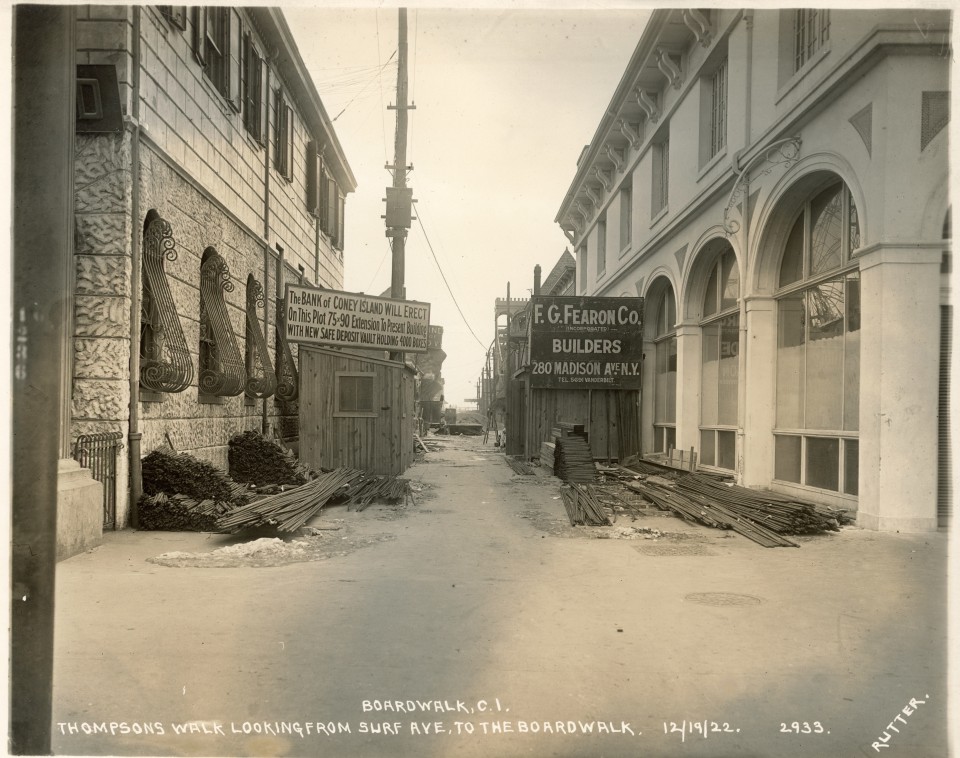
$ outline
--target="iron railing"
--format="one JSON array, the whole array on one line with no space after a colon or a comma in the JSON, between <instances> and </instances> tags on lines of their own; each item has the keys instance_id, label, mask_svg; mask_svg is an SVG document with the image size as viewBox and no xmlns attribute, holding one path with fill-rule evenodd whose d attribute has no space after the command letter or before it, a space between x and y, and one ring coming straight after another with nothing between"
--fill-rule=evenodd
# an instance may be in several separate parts
<instances>
[{"instance_id":1,"label":"iron railing","mask_svg":"<svg viewBox=\"0 0 960 758\"><path fill-rule=\"evenodd\" d=\"M79 436L74 446L73 457L81 466L90 470L92 477L103 484L103 529L116 529L117 464L118 452L122 447L122 432L105 432Z\"/></svg>"}]
</instances>

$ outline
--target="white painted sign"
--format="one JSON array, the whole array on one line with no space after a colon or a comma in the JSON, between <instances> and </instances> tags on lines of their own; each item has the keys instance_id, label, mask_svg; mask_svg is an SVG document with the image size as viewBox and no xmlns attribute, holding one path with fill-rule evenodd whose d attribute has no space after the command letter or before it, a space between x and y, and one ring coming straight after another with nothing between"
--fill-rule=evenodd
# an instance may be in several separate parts
<instances>
[{"instance_id":1,"label":"white painted sign","mask_svg":"<svg viewBox=\"0 0 960 758\"><path fill-rule=\"evenodd\" d=\"M352 293L287 284L285 294L285 316L286 336L289 341L298 343L402 352L426 352L428 348L430 304L415 301L397 300Z\"/></svg>"}]
</instances>

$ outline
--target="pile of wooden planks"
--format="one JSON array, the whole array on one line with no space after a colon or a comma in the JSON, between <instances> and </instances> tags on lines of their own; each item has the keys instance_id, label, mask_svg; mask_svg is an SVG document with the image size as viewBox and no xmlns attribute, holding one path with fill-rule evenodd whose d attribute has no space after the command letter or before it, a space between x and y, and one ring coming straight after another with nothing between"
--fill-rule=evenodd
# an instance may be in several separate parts
<instances>
[{"instance_id":1,"label":"pile of wooden planks","mask_svg":"<svg viewBox=\"0 0 960 758\"><path fill-rule=\"evenodd\" d=\"M539 459L540 466L554 475L556 468L556 445L552 442L542 442Z\"/></svg>"},{"instance_id":2,"label":"pile of wooden planks","mask_svg":"<svg viewBox=\"0 0 960 758\"><path fill-rule=\"evenodd\" d=\"M320 475L315 479L303 485L235 509L218 521L218 528L232 532L260 525L275 525L279 531L291 532L301 527L321 510L331 499L340 494L355 480L364 476L364 471L347 468L339 468Z\"/></svg>"},{"instance_id":3,"label":"pile of wooden planks","mask_svg":"<svg viewBox=\"0 0 960 758\"><path fill-rule=\"evenodd\" d=\"M720 482L712 477L699 474L685 474L672 482L659 477L648 477L644 482L626 482L627 487L641 494L662 509L671 511L685 519L715 528L731 529L765 547L800 546L785 535L822 533L839 529L840 524L849 522L849 517L845 512L769 492L763 492Z\"/></svg>"},{"instance_id":4,"label":"pile of wooden planks","mask_svg":"<svg viewBox=\"0 0 960 758\"><path fill-rule=\"evenodd\" d=\"M555 454L555 474L560 478L566 481L586 483L596 481L596 468L583 425L560 422L554 430Z\"/></svg>"},{"instance_id":5,"label":"pile of wooden planks","mask_svg":"<svg viewBox=\"0 0 960 758\"><path fill-rule=\"evenodd\" d=\"M611 520L593 488L575 483L571 483L569 487L561 488L561 497L570 522L572 526L581 525L596 526L609 525Z\"/></svg>"},{"instance_id":6,"label":"pile of wooden planks","mask_svg":"<svg viewBox=\"0 0 960 758\"><path fill-rule=\"evenodd\" d=\"M406 504L408 496L412 501L413 496L409 480L383 475L376 475L362 478L352 482L342 495L337 496L337 501L344 500L347 504L348 510L361 511L365 510L373 501L378 500L395 503L401 500Z\"/></svg>"}]
</instances>

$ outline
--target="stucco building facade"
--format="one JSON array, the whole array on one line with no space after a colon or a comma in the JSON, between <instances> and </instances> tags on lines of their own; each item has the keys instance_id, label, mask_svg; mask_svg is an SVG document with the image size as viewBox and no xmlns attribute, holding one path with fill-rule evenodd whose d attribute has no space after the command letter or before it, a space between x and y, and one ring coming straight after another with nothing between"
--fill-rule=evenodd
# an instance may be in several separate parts
<instances>
[{"instance_id":1,"label":"stucco building facade","mask_svg":"<svg viewBox=\"0 0 960 758\"><path fill-rule=\"evenodd\" d=\"M114 526L130 523L132 497L137 497L137 460L159 446L169 446L226 468L228 438L249 428L295 440L297 435L297 349L280 339L277 304L288 281L342 289L346 195L355 190L355 178L281 11L276 9L190 6L91 6L77 6L75 24L78 111L74 164L75 267L69 431L73 447L82 435L115 433L124 447L118 461ZM72 531L98 532L99 504L77 519L63 515Z\"/></svg>"},{"instance_id":2,"label":"stucco building facade","mask_svg":"<svg viewBox=\"0 0 960 758\"><path fill-rule=\"evenodd\" d=\"M641 434L645 454L695 447L702 467L734 475L738 481L856 510L861 527L922 532L944 526L950 515L949 448L950 211L948 181L950 14L945 11L714 8L655 10L578 166L556 218L576 250L578 294L644 297L646 318Z\"/></svg>"}]
</instances>

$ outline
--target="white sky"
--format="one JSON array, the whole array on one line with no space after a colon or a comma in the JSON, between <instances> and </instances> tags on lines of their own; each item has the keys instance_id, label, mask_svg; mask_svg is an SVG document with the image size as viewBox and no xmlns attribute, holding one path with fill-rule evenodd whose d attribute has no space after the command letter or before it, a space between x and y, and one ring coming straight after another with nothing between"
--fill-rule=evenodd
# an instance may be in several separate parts
<instances>
[{"instance_id":1,"label":"white sky","mask_svg":"<svg viewBox=\"0 0 960 758\"><path fill-rule=\"evenodd\" d=\"M431 323L443 326L445 399L461 406L476 393L476 383L494 333L494 299L505 296L510 281L512 297L529 297L536 263L542 266L544 279L569 243L553 220L574 174L579 153L591 139L649 17L649 10L536 10L411 8L407 13L410 96L418 108L409 114L408 162L415 167L409 177L423 225L455 297L482 346L468 330L442 280L418 222L414 221L406 246L406 298L431 303ZM390 286L391 260L382 218L384 190L393 180L383 164L393 162L395 113L385 107L396 102L396 58L376 76L397 47L398 9L294 7L284 11L357 180L359 189L346 200L345 289L379 295Z\"/></svg>"}]
</instances>

